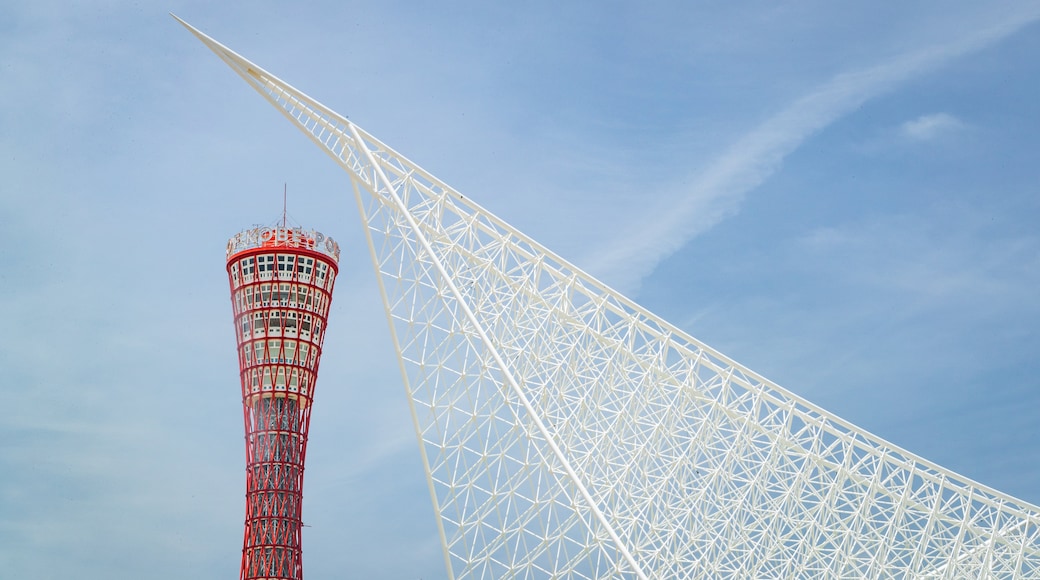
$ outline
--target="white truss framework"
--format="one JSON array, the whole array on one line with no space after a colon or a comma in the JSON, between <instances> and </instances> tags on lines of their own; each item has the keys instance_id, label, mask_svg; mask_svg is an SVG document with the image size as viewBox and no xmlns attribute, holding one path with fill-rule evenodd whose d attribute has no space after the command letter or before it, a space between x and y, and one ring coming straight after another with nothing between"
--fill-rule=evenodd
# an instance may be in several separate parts
<instances>
[{"instance_id":1,"label":"white truss framework","mask_svg":"<svg viewBox=\"0 0 1040 580\"><path fill-rule=\"evenodd\" d=\"M1040 508L980 485L881 440L764 379L638 306L500 220L344 118L185 23L203 42L350 173L399 359L451 578L1040 578Z\"/></svg>"}]
</instances>

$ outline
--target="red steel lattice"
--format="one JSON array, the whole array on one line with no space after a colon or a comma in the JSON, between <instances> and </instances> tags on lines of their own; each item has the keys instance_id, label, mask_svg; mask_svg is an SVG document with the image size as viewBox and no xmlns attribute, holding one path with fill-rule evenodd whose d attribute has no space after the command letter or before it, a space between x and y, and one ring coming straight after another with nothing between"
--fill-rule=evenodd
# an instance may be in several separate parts
<instances>
[{"instance_id":1,"label":"red steel lattice","mask_svg":"<svg viewBox=\"0 0 1040 580\"><path fill-rule=\"evenodd\" d=\"M239 357L246 444L246 514L240 580L301 580L302 574L301 529L302 487L311 407L334 282L337 274L338 247L332 239L296 228L252 228L229 241L227 268L231 290Z\"/></svg>"}]
</instances>

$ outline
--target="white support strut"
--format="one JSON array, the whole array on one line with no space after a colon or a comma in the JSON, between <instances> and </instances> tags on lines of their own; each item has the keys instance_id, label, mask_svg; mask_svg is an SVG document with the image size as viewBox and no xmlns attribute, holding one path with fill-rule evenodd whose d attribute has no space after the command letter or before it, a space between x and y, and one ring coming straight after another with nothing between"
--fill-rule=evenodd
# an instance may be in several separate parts
<instances>
[{"instance_id":1,"label":"white support strut","mask_svg":"<svg viewBox=\"0 0 1040 580\"><path fill-rule=\"evenodd\" d=\"M608 534L616 547L622 554L626 561L640 580L648 580L634 558L604 515L569 462L566 456L556 443L553 436L545 426L485 330L468 305L464 297L455 284L397 193L394 187L368 149L352 124L348 124L352 135L372 164L380 180L400 209L404 217L413 229L423 248L431 258L443 280L457 300L466 318L472 325L498 366L510 388L514 391L525 410L575 486L598 522Z\"/></svg>"}]
</instances>

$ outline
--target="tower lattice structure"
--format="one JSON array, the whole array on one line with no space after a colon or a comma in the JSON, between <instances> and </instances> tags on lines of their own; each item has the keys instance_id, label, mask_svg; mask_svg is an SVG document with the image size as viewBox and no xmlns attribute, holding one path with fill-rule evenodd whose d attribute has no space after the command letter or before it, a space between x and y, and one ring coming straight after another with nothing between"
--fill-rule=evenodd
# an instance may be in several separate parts
<instances>
[{"instance_id":1,"label":"tower lattice structure","mask_svg":"<svg viewBox=\"0 0 1040 580\"><path fill-rule=\"evenodd\" d=\"M399 360L450 578L1040 578L1040 508L958 475L866 432L760 376L627 299L473 202L343 117L185 23L200 40L350 174Z\"/></svg>"},{"instance_id":2,"label":"tower lattice structure","mask_svg":"<svg viewBox=\"0 0 1040 580\"><path fill-rule=\"evenodd\" d=\"M301 526L303 481L310 416L333 287L338 270L339 249L335 241L315 231L283 227L263 227L242 231L228 242L227 263L237 341L243 403L246 456L246 512L240 580L298 580L302 578Z\"/></svg>"}]
</instances>

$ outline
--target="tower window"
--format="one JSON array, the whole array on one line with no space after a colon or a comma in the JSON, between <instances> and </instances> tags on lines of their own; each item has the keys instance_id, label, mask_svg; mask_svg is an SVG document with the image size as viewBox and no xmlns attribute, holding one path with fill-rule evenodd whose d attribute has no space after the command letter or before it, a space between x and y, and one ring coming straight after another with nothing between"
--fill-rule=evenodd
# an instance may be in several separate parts
<instances>
[{"instance_id":1,"label":"tower window","mask_svg":"<svg viewBox=\"0 0 1040 580\"><path fill-rule=\"evenodd\" d=\"M270 274L274 268L274 255L261 255L256 257L257 263L257 269L260 275Z\"/></svg>"},{"instance_id":2,"label":"tower window","mask_svg":"<svg viewBox=\"0 0 1040 580\"><path fill-rule=\"evenodd\" d=\"M279 273L286 273L291 272L294 268L295 257L292 255L278 255L278 269Z\"/></svg>"}]
</instances>

